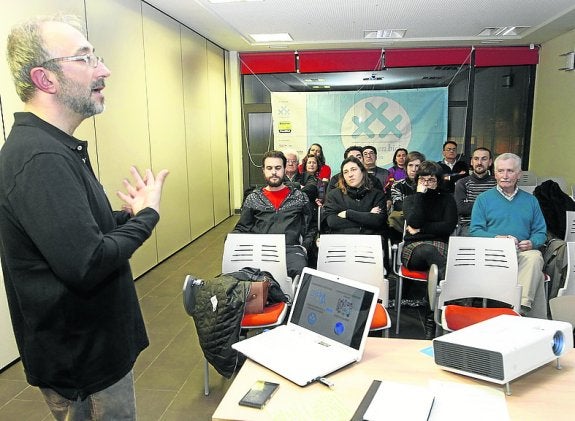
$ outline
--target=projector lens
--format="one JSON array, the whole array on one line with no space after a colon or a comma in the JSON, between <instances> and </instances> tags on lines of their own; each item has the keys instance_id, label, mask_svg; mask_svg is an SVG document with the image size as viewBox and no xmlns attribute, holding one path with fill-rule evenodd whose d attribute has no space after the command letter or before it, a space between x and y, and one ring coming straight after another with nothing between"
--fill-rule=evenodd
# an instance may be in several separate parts
<instances>
[{"instance_id":1,"label":"projector lens","mask_svg":"<svg viewBox=\"0 0 575 421\"><path fill-rule=\"evenodd\" d=\"M563 353L564 347L564 337L562 331L558 331L554 334L553 339L553 346L552 348L554 355L559 356Z\"/></svg>"}]
</instances>

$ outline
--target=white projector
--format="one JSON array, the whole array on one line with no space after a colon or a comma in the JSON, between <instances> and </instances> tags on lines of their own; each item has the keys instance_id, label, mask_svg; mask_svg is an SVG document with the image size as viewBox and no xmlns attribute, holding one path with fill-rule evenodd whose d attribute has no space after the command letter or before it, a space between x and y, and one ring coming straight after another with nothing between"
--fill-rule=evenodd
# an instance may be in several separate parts
<instances>
[{"instance_id":1,"label":"white projector","mask_svg":"<svg viewBox=\"0 0 575 421\"><path fill-rule=\"evenodd\" d=\"M509 382L531 371L556 359L573 348L573 328L570 323L566 322L505 315L501 315L434 339L433 344L435 363L447 370L484 380L501 384L506 384L507 394L510 394Z\"/></svg>"}]
</instances>

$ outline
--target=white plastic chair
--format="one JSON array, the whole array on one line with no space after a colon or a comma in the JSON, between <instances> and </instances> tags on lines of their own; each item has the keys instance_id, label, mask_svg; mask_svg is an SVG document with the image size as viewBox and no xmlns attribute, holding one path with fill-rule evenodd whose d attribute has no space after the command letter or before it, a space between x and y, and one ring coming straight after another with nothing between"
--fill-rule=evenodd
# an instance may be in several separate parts
<instances>
[{"instance_id":1,"label":"white plastic chair","mask_svg":"<svg viewBox=\"0 0 575 421\"><path fill-rule=\"evenodd\" d=\"M285 294L289 295L291 300L294 292L292 280L287 275L287 270L285 250L285 234L265 234L229 233L226 238L222 263L222 273L230 273L246 267L253 267L270 272L277 281ZM289 306L285 303L277 303L265 307L263 312L259 314L245 314L242 319L241 326L242 331L274 327L283 323ZM184 282L183 289L184 306L189 315L195 304L195 289L202 286L191 276L187 275ZM209 363L205 358L204 367L204 394L209 396Z\"/></svg>"},{"instance_id":2,"label":"white plastic chair","mask_svg":"<svg viewBox=\"0 0 575 421\"><path fill-rule=\"evenodd\" d=\"M527 170L521 172L521 176L519 180L518 181L518 185L530 185L528 186L535 185L535 187L538 183L537 184L538 179L536 175L533 171L529 171Z\"/></svg>"},{"instance_id":3,"label":"white plastic chair","mask_svg":"<svg viewBox=\"0 0 575 421\"><path fill-rule=\"evenodd\" d=\"M289 296L290 300L293 299L295 289L293 280L287 274L285 234L261 234L239 233L229 233L226 238L222 263L222 273L228 273L236 271L245 267L254 267L271 273L274 278L279 284L283 292Z\"/></svg>"},{"instance_id":4,"label":"white plastic chair","mask_svg":"<svg viewBox=\"0 0 575 421\"><path fill-rule=\"evenodd\" d=\"M567 183L564 177L541 177L543 178L538 178L538 185L539 185L548 180L554 181L558 184L562 191L568 194L568 188Z\"/></svg>"},{"instance_id":5,"label":"white plastic chair","mask_svg":"<svg viewBox=\"0 0 575 421\"><path fill-rule=\"evenodd\" d=\"M568 322L575 326L575 295L565 295L561 296L558 296L550 300L549 302L552 318L554 320L556 320Z\"/></svg>"},{"instance_id":6,"label":"white plastic chair","mask_svg":"<svg viewBox=\"0 0 575 421\"><path fill-rule=\"evenodd\" d=\"M529 193L533 194L534 191L538 184L538 179L534 172L530 171L522 171L520 179L518 181L518 187L523 190Z\"/></svg>"},{"instance_id":7,"label":"white plastic chair","mask_svg":"<svg viewBox=\"0 0 575 421\"><path fill-rule=\"evenodd\" d=\"M568 241L567 244L567 272L565 281L563 287L558 290L557 296L575 295L575 242Z\"/></svg>"},{"instance_id":8,"label":"white plastic chair","mask_svg":"<svg viewBox=\"0 0 575 421\"><path fill-rule=\"evenodd\" d=\"M435 321L446 331L455 330L501 314L512 314L519 315L521 303L522 286L518 284L518 266L515 245L512 239L499 238L457 237L451 236L449 242L445 279L440 281L438 289L430 285L430 298L435 314ZM505 307L501 308L478 308L444 304L453 300L460 300L467 298L482 298L485 304L487 299L496 300L512 306L513 310Z\"/></svg>"},{"instance_id":9,"label":"white plastic chair","mask_svg":"<svg viewBox=\"0 0 575 421\"><path fill-rule=\"evenodd\" d=\"M380 292L379 299L380 301L372 322L371 331L386 330L386 337L392 322L386 309L389 297L389 284L384 274L382 239L380 235L323 234L320 241L318 253L317 269L325 272L330 273L378 287Z\"/></svg>"},{"instance_id":10,"label":"white plastic chair","mask_svg":"<svg viewBox=\"0 0 575 421\"><path fill-rule=\"evenodd\" d=\"M565 236L564 240L567 242L575 242L575 211L566 211L566 229Z\"/></svg>"}]
</instances>

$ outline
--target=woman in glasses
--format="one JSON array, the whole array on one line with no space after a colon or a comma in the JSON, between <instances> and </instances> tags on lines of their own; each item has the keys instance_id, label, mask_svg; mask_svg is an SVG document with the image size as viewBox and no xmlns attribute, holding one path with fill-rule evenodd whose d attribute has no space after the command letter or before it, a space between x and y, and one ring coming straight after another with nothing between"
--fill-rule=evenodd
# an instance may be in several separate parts
<instances>
[{"instance_id":1,"label":"woman in glasses","mask_svg":"<svg viewBox=\"0 0 575 421\"><path fill-rule=\"evenodd\" d=\"M433 263L437 265L440 279L444 279L447 256L448 241L457 224L457 209L455 201L451 194L442 191L441 186L443 172L439 164L429 161L425 161L420 164L415 177L416 189L415 193L405 198L403 205L405 220L404 244L401 259L404 266L412 270L427 271ZM435 328L433 317L428 303L428 312L425 325L426 329L426 338L432 338Z\"/></svg>"},{"instance_id":2,"label":"woman in glasses","mask_svg":"<svg viewBox=\"0 0 575 421\"><path fill-rule=\"evenodd\" d=\"M373 187L367 171L362 162L355 157L351 156L342 161L341 170L337 187L328 192L322 212L322 221L328 228L330 233L351 234L382 234L387 217L385 196L382 191Z\"/></svg>"}]
</instances>

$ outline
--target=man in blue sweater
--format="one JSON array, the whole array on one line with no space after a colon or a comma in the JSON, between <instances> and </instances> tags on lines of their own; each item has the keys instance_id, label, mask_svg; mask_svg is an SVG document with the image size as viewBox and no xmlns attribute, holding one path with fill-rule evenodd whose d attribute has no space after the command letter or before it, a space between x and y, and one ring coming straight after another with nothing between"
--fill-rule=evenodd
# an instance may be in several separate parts
<instances>
[{"instance_id":1,"label":"man in blue sweater","mask_svg":"<svg viewBox=\"0 0 575 421\"><path fill-rule=\"evenodd\" d=\"M479 195L473 207L471 219L470 236L487 237L505 237L514 239L517 248L518 266L518 281L523 287L521 306L523 315L540 318L547 318L547 304L544 290L543 259L539 249L546 241L546 224L537 199L532 195L517 188L517 182L521 174L521 160L517 155L510 153L504 153L495 160L495 175L497 186Z\"/></svg>"}]
</instances>

